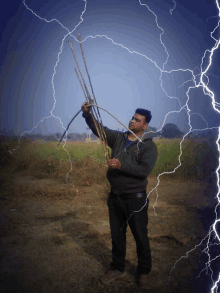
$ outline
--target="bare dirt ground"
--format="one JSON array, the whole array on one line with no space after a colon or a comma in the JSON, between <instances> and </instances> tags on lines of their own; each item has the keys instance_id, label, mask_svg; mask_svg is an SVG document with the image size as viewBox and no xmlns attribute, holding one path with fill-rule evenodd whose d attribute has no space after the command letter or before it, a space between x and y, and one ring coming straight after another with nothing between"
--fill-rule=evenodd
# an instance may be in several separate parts
<instances>
[{"instance_id":1,"label":"bare dirt ground","mask_svg":"<svg viewBox=\"0 0 220 293\"><path fill-rule=\"evenodd\" d=\"M118 292L122 293L140 292L135 282L134 276L137 264L136 246L129 227L127 231L127 245L126 268L127 275L108 284L102 284L99 279L109 266L111 259L111 242L107 203L108 191L105 185L92 185L84 188L82 196L76 196L70 191L70 187L56 179L37 179L29 176L25 177L18 173L14 178L10 195L3 194L0 199L1 207L0 222L1 242L0 253L1 257L0 276L0 284L1 292L54 292ZM210 287L204 271L198 279L199 272L205 268L205 262L209 259L201 252L205 248L204 243L186 257L186 253L199 244L206 235L215 217L214 208L217 202L215 184L199 182L188 182L165 180L161 178L160 186L150 194L149 219L148 227L152 254L152 270L149 276L149 289L145 292L179 292L183 293L196 292L202 293L207 292ZM158 180L154 177L150 177L147 192L156 186ZM176 265L173 271L176 260L184 256ZM172 269L170 282L169 274Z\"/></svg>"}]
</instances>

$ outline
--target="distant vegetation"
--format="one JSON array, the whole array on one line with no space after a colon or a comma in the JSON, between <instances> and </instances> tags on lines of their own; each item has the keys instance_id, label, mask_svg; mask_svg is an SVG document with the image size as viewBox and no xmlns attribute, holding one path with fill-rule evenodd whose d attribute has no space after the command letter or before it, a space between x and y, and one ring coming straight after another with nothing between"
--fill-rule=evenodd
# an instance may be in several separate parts
<instances>
[{"instance_id":1,"label":"distant vegetation","mask_svg":"<svg viewBox=\"0 0 220 293\"><path fill-rule=\"evenodd\" d=\"M6 133L1 133L0 148L1 153L0 160L1 165L4 169L1 170L2 176L9 172L19 172L39 178L44 178L52 176L65 180L67 172L71 169L70 159L72 162L73 169L69 174L69 180L77 181L79 185L88 182L86 178L90 178L89 182L96 183L107 182L106 175L107 168L104 154L101 146L93 143L75 142L70 142L66 144L66 148L69 154L65 151L61 145L57 148L57 144L58 138L55 143L53 141L33 143L29 138L25 137L18 140L18 137L13 136L13 131ZM208 181L216 179L215 171L218 165L218 159L219 155L216 143L217 133L212 132L212 136L206 137L198 136L195 138L190 137L182 143L182 148L181 165L174 174L163 175L163 177L187 180L197 180ZM164 172L172 172L177 165L179 165L180 145L181 139L161 139L155 142L158 150L158 158L151 175L156 176Z\"/></svg>"},{"instance_id":2,"label":"distant vegetation","mask_svg":"<svg viewBox=\"0 0 220 293\"><path fill-rule=\"evenodd\" d=\"M164 138L172 139L173 138L178 138L182 137L184 133L181 131L180 130L175 124L171 123L166 123L168 124L165 124L160 133L160 135Z\"/></svg>"},{"instance_id":3,"label":"distant vegetation","mask_svg":"<svg viewBox=\"0 0 220 293\"><path fill-rule=\"evenodd\" d=\"M57 133L48 135L36 134L28 134L24 137L26 137L32 141L36 140L49 141L59 141L62 135L61 133ZM78 133L68 133L67 136L67 141L85 141L87 134L85 133L82 134ZM90 137L92 138L90 139L97 139L97 137L92 133ZM66 138L66 136L64 136L64 141Z\"/></svg>"},{"instance_id":4,"label":"distant vegetation","mask_svg":"<svg viewBox=\"0 0 220 293\"><path fill-rule=\"evenodd\" d=\"M31 141L44 141L48 142L51 141L58 142L60 139L63 133L57 133L45 135L38 133L31 134L27 133L25 133L22 137L22 139L27 139ZM3 129L5 130L0 130L0 140L3 141L7 140L8 141L14 141L19 139L19 135L16 135L14 131L15 130ZM68 133L67 136L67 141L85 141L86 137L87 137L87 133L81 133L83 134L77 133ZM90 135L91 139L96 140L97 138L93 133ZM64 139L66 139L66 136L64 136Z\"/></svg>"},{"instance_id":5,"label":"distant vegetation","mask_svg":"<svg viewBox=\"0 0 220 293\"><path fill-rule=\"evenodd\" d=\"M158 137L161 139L166 138L171 139L184 137L182 136L186 134L180 130L174 123L168 123L163 126L162 131L158 131L157 127L148 126L147 130L148 134L147 137ZM27 139L33 141L37 140L38 141L44 141L48 142L55 141L53 142L59 141L63 133L57 133L44 135L39 133L33 134L25 133L22 139ZM187 139L204 138L208 139L213 141L217 137L217 133L218 133L217 129L209 129L205 130L198 130L190 132L186 137ZM3 141L7 140L8 141L15 141L19 139L19 135L15 134L14 130L5 129L0 131L0 140ZM67 133L67 142L81 141L85 141L87 137L87 133ZM97 138L90 130L90 136L92 140L96 140ZM120 129L117 130L123 132L128 131L122 127L121 131ZM66 136L63 137L66 139Z\"/></svg>"}]
</instances>

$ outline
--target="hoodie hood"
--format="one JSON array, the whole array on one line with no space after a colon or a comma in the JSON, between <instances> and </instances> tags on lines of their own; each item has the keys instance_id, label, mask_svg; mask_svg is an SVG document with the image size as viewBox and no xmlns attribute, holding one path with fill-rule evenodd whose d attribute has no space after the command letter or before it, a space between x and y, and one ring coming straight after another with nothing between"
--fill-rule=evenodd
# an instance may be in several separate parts
<instances>
[{"instance_id":1,"label":"hoodie hood","mask_svg":"<svg viewBox=\"0 0 220 293\"><path fill-rule=\"evenodd\" d=\"M125 139L129 137L128 136L130 133L130 131L126 131L123 135L123 136ZM152 142L152 138L150 137L147 138L146 136L142 141L143 142L147 142L145 141L151 140ZM147 132L144 132L145 135Z\"/></svg>"}]
</instances>

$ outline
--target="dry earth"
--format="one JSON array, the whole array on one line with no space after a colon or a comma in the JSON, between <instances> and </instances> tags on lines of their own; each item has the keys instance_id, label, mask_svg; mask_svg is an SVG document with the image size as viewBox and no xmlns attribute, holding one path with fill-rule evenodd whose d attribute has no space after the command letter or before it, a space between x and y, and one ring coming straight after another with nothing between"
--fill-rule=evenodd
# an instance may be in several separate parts
<instances>
[{"instance_id":1,"label":"dry earth","mask_svg":"<svg viewBox=\"0 0 220 293\"><path fill-rule=\"evenodd\" d=\"M60 183L57 179L37 179L17 174L13 180L12 193L6 196L2 194L1 201L0 227L1 237L1 270L0 288L2 292L41 292L45 293L68 292L115 292L140 292L135 282L134 275L137 263L135 242L129 228L127 234L126 276L106 285L102 284L99 279L109 266L111 259L111 243L107 204L108 191L105 185L93 185L85 187L82 195L77 197L69 185ZM153 267L149 277L149 289L145 292L179 292L183 293L196 292L202 293L207 292L210 287L210 276L206 276L204 271L198 279L199 272L204 269L207 256L202 251L205 247L205 242L194 250L186 257L186 253L198 245L207 234L209 227L214 221L214 208L217 202L215 184L199 182L188 182L165 180L161 178L160 186L150 194L149 219L148 227L152 252ZM149 177L148 192L157 185L157 178ZM176 265L173 271L175 263L181 256L185 256ZM169 281L170 271L172 276Z\"/></svg>"}]
</instances>

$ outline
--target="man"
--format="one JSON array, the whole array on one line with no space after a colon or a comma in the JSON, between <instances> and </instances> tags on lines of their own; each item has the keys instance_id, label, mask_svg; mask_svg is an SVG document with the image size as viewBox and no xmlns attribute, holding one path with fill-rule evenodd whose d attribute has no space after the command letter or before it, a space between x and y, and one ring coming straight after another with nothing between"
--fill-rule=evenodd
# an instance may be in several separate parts
<instances>
[{"instance_id":1,"label":"man","mask_svg":"<svg viewBox=\"0 0 220 293\"><path fill-rule=\"evenodd\" d=\"M143 143L139 142L135 136L128 131L124 133L123 132L111 130L104 126L108 145L112 150L111 158L107 163L108 167L107 176L111 186L111 192L108 198L109 217L112 241L112 260L111 267L100 280L104 283L108 283L117 278L125 275L126 233L127 224L128 222L136 243L138 262L137 271L138 283L141 288L147 288L147 275L151 270L151 254L149 242L147 226L148 220L148 216L147 212L149 203L146 192L146 187L148 183L147 177L154 167L157 157L157 149L155 144L151 138L143 138ZM147 127L152 117L150 111L138 108L136 111L129 124L129 128L134 132L137 137L141 138L143 132ZM82 106L83 112L83 116L86 120L87 124L96 136L98 136L92 117L90 113L90 109L85 102Z\"/></svg>"}]
</instances>

